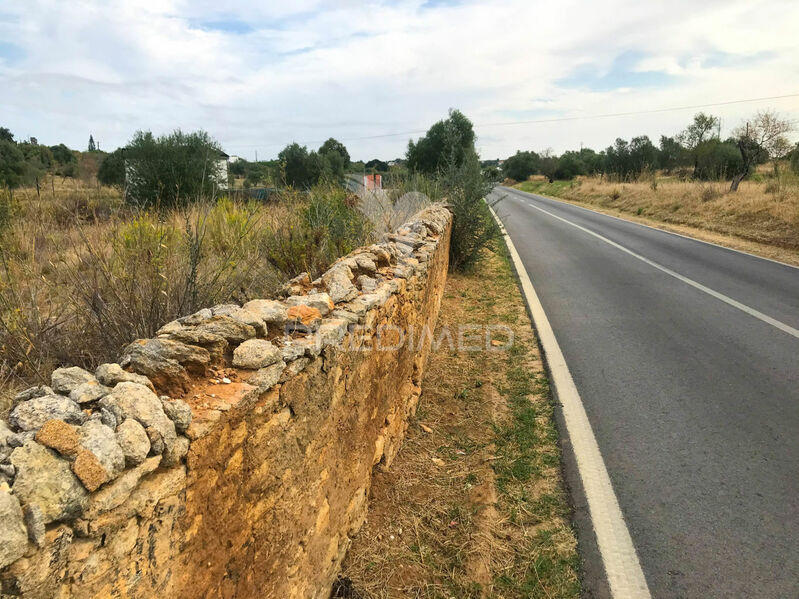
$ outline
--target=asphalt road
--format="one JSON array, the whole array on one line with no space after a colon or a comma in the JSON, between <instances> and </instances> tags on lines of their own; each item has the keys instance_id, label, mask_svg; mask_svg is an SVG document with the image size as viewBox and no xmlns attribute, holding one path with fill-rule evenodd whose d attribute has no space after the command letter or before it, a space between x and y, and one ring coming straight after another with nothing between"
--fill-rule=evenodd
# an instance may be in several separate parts
<instances>
[{"instance_id":1,"label":"asphalt road","mask_svg":"<svg viewBox=\"0 0 799 599\"><path fill-rule=\"evenodd\" d=\"M617 219L554 200L498 187L491 197L507 196L495 208L515 245L546 312L581 397L653 597L799 597L799 337L799 269ZM600 597L608 593L590 525L579 496L576 500L578 531L589 593ZM575 481L573 460L567 458L567 479ZM614 246L569 222L600 235L621 247Z\"/></svg>"}]
</instances>

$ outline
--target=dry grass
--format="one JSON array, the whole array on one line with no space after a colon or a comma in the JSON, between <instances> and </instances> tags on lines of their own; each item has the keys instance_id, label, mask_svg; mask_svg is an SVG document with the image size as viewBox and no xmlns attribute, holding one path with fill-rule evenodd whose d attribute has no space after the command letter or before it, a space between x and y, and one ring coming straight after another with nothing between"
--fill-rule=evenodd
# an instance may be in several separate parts
<instances>
[{"instance_id":1,"label":"dry grass","mask_svg":"<svg viewBox=\"0 0 799 599\"><path fill-rule=\"evenodd\" d=\"M142 212L125 205L116 190L57 180L42 186L40 195L34 190L17 191L11 203L11 214L4 226L0 223L0 389L18 384L47 381L54 366L72 364L89 367L117 358L122 347L136 338L151 337L161 325L175 318L215 304L273 295L282 282L304 270L316 276L335 258L364 242L369 231L351 227L354 212L345 205L344 191L321 187L308 194L287 192L268 204L226 200L197 202L181 209L157 212Z\"/></svg>"},{"instance_id":2,"label":"dry grass","mask_svg":"<svg viewBox=\"0 0 799 599\"><path fill-rule=\"evenodd\" d=\"M450 274L438 323L455 331L460 324L503 324L513 329L514 340L510 351L455 352L442 348L431 353L418 412L410 426L402 448L388 471L377 472L371 493L368 521L353 543L345 562L339 597L475 597L579 597L580 591L575 537L569 523L570 510L560 475L560 456L546 379L534 336L509 264L503 257L489 252L472 275Z\"/></svg>"},{"instance_id":3,"label":"dry grass","mask_svg":"<svg viewBox=\"0 0 799 599\"><path fill-rule=\"evenodd\" d=\"M709 241L725 243L734 247L795 263L799 262L799 179L783 167L779 180L765 173L756 173L756 180L743 182L737 193L728 192L729 184L725 182L702 182L684 181L662 176L644 181L629 183L616 183L594 177L581 177L572 182L557 181L552 184L538 180L521 183L515 186L522 190L560 198L613 214L617 213L651 222L691 228L713 234ZM689 228L677 231L692 234ZM736 244L735 239L749 243ZM726 242L724 236L733 238Z\"/></svg>"}]
</instances>

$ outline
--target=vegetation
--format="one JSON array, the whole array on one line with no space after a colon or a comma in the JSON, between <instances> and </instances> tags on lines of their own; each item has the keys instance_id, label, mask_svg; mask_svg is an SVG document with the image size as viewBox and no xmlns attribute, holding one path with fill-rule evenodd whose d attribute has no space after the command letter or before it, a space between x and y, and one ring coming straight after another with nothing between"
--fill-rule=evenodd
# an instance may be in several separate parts
<instances>
[{"instance_id":1,"label":"vegetation","mask_svg":"<svg viewBox=\"0 0 799 599\"><path fill-rule=\"evenodd\" d=\"M731 180L731 191L736 191L741 181L750 176L757 165L773 160L775 165L791 151L785 135L792 129L790 123L771 111L759 113L734 130L729 138L721 140L720 122L717 117L703 113L696 114L685 130L673 137L661 136L658 147L645 135L634 137L629 141L620 138L600 153L584 147L579 151L569 151L558 157L549 151L539 154L529 151L520 151L506 160L502 167L505 177L517 181L523 181L534 175L543 175L551 182L558 180L570 180L580 176L600 175L616 182L632 182L642 178L652 178L657 170L684 180L708 181Z\"/></svg>"},{"instance_id":2,"label":"vegetation","mask_svg":"<svg viewBox=\"0 0 799 599\"><path fill-rule=\"evenodd\" d=\"M138 207L146 209L156 207L171 208L217 196L220 183L226 183L227 172L224 181L220 181L218 162L222 153L221 146L205 132L185 133L177 129L172 134L156 137L150 132L138 131L124 149L123 175L125 175L125 200ZM115 177L119 176L118 155L110 154L117 163L113 170Z\"/></svg>"},{"instance_id":3,"label":"vegetation","mask_svg":"<svg viewBox=\"0 0 799 599\"><path fill-rule=\"evenodd\" d=\"M484 200L491 186L491 181L484 177L474 145L475 137L472 124L459 110L450 110L448 119L436 122L418 142L408 142L407 162L410 173L415 174L420 185L419 191L433 192L432 199L445 198L453 213L453 226L450 251L450 265L453 270L465 271L473 268L482 255L483 248L498 237L498 229Z\"/></svg>"},{"instance_id":4,"label":"vegetation","mask_svg":"<svg viewBox=\"0 0 799 599\"><path fill-rule=\"evenodd\" d=\"M475 135L471 121L458 110L450 110L448 118L440 121L431 126L425 135L416 141L410 140L406 155L408 167L410 171L433 175L450 168L458 168L466 161L474 159L474 149Z\"/></svg>"},{"instance_id":5,"label":"vegetation","mask_svg":"<svg viewBox=\"0 0 799 599\"><path fill-rule=\"evenodd\" d=\"M288 190L276 195L268 204L201 197L197 202L151 209L124 202L118 189L52 180L53 193L40 196L31 188L19 188L10 205L0 195L0 220L7 219L0 240L0 380L46 381L52 368L65 363L90 367L118 357L121 348L135 338L152 336L159 327L176 317L219 303L269 296L286 280L305 270L316 278L337 256L370 241L370 227L355 207L356 203L340 186L316 185L307 194ZM8 217L3 217L3 206L9 206Z\"/></svg>"}]
</instances>

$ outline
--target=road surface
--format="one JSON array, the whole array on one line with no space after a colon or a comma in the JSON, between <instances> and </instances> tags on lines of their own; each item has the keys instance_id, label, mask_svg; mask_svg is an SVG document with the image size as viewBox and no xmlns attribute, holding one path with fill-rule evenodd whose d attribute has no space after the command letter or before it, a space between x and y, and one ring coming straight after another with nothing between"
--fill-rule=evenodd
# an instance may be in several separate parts
<instances>
[{"instance_id":1,"label":"road surface","mask_svg":"<svg viewBox=\"0 0 799 599\"><path fill-rule=\"evenodd\" d=\"M799 269L654 229L539 196L499 187L489 199L506 196L495 208L513 242L540 299L580 394L652 597L799 597ZM609 594L592 529L579 488L575 492L576 519L589 595L602 596ZM565 436L567 478L573 488L580 484Z\"/></svg>"}]
</instances>

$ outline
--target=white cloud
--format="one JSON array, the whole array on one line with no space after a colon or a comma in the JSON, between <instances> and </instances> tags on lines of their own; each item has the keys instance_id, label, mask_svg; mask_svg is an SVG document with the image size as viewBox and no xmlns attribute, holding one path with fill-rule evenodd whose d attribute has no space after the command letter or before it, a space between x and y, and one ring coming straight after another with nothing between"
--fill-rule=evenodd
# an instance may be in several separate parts
<instances>
[{"instance_id":1,"label":"white cloud","mask_svg":"<svg viewBox=\"0 0 799 599\"><path fill-rule=\"evenodd\" d=\"M424 129L455 106L476 122L481 150L488 157L505 156L519 149L605 147L617 136L674 134L690 119L692 111L513 126L481 126L498 122L637 111L799 92L799 40L799 6L794 2L737 0L706 2L676 0L667 4L622 1L549 3L517 0L496 3L470 2L426 8L422 2L285 2L166 0L56 2L52 0L32 0L0 8L0 38L20 48L22 56L6 58L0 43L0 86L3 90L2 123L21 137L33 135L46 142L82 147L90 132L108 149L124 143L136 129L205 128L232 153L270 157L289 141L318 142L331 135L345 140L353 156L390 158L403 154L408 136L355 140L388 132ZM793 118L799 118L799 98L763 104L739 104L711 109L730 127L755 109L770 106Z\"/></svg>"}]
</instances>

